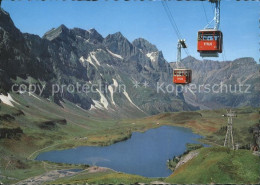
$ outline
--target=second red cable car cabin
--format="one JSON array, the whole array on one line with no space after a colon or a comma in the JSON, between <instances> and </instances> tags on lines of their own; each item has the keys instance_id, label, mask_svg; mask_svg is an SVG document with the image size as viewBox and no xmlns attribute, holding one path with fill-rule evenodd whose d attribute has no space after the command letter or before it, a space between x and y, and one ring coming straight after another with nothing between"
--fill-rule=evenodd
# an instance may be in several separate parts
<instances>
[{"instance_id":1,"label":"second red cable car cabin","mask_svg":"<svg viewBox=\"0 0 260 185\"><path fill-rule=\"evenodd\" d=\"M191 83L192 75L192 71L189 69L174 69L173 79L173 83L178 84L187 84Z\"/></svg>"},{"instance_id":2,"label":"second red cable car cabin","mask_svg":"<svg viewBox=\"0 0 260 185\"><path fill-rule=\"evenodd\" d=\"M203 57L217 57L218 55L218 53L222 53L222 50L223 36L222 32L218 30L208 29L204 30L200 30L198 33L198 38L197 51L201 53L199 54Z\"/></svg>"}]
</instances>

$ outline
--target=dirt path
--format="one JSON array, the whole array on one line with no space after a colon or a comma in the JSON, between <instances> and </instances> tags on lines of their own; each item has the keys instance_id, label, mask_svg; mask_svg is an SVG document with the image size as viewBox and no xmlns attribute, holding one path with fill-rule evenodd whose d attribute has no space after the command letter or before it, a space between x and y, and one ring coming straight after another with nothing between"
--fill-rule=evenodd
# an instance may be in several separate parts
<instances>
[{"instance_id":1,"label":"dirt path","mask_svg":"<svg viewBox=\"0 0 260 185\"><path fill-rule=\"evenodd\" d=\"M68 176L72 176L81 172L83 171L73 171L73 169L67 169L65 170L55 170L47 172L41 175L24 180L17 183L14 185L25 185L23 184L30 185L37 185L52 181L56 180L56 179Z\"/></svg>"},{"instance_id":2,"label":"dirt path","mask_svg":"<svg viewBox=\"0 0 260 185\"><path fill-rule=\"evenodd\" d=\"M50 171L38 176L29 178L25 180L23 180L15 184L16 185L38 185L42 184L56 180L60 178L73 176L86 172L86 174L91 173L97 173L106 171L111 169L103 167L92 166L87 169L78 171L79 170L78 169L72 169L54 170Z\"/></svg>"},{"instance_id":3,"label":"dirt path","mask_svg":"<svg viewBox=\"0 0 260 185\"><path fill-rule=\"evenodd\" d=\"M198 155L200 153L197 151L192 151L188 153L188 154L181 158L181 159L177 164L174 171L175 171L181 166Z\"/></svg>"},{"instance_id":4,"label":"dirt path","mask_svg":"<svg viewBox=\"0 0 260 185\"><path fill-rule=\"evenodd\" d=\"M45 147L41 149L35 151L27 157L27 159L31 160L33 159L31 159L33 155L42 151L48 148L53 147L62 143L56 143L56 144Z\"/></svg>"}]
</instances>

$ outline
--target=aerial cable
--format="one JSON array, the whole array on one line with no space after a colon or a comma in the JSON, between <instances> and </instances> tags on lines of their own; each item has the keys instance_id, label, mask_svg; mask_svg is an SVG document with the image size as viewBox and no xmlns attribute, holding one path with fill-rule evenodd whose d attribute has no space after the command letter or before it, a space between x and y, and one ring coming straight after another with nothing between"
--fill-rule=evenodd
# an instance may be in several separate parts
<instances>
[{"instance_id":1,"label":"aerial cable","mask_svg":"<svg viewBox=\"0 0 260 185\"><path fill-rule=\"evenodd\" d=\"M203 1L201 1L201 2L204 12L207 23L208 25L209 22L206 11L204 5ZM211 3L211 5L212 5L212 4Z\"/></svg>"},{"instance_id":2,"label":"aerial cable","mask_svg":"<svg viewBox=\"0 0 260 185\"><path fill-rule=\"evenodd\" d=\"M214 15L214 8L212 2L211 5L212 12Z\"/></svg>"},{"instance_id":3,"label":"aerial cable","mask_svg":"<svg viewBox=\"0 0 260 185\"><path fill-rule=\"evenodd\" d=\"M167 2L163 1L161 1L164 9L166 13L173 28L175 32L178 39L180 40L182 39L181 34L175 21L169 8L167 4ZM188 57L189 56L190 56L189 52L187 48L184 48L184 50Z\"/></svg>"},{"instance_id":4,"label":"aerial cable","mask_svg":"<svg viewBox=\"0 0 260 185\"><path fill-rule=\"evenodd\" d=\"M176 29L179 34L179 40L183 40L181 39L183 38L181 33L180 32L176 23L173 17L170 9L167 3L165 2L167 8L173 23L174 23ZM183 48L187 56L189 56L190 55L188 50L187 47L185 48Z\"/></svg>"},{"instance_id":5,"label":"aerial cable","mask_svg":"<svg viewBox=\"0 0 260 185\"><path fill-rule=\"evenodd\" d=\"M223 60L223 62L226 61L226 55L225 55L225 47L224 47L224 42L222 43L222 50L224 51L222 52L222 60ZM221 30L221 29L219 28ZM221 26L220 26L221 27Z\"/></svg>"},{"instance_id":6,"label":"aerial cable","mask_svg":"<svg viewBox=\"0 0 260 185\"><path fill-rule=\"evenodd\" d=\"M169 13L171 19L176 29L178 36L179 34L179 39L183 38L182 37L181 33L180 32L174 19L168 5L166 2L164 2L167 9Z\"/></svg>"},{"instance_id":7,"label":"aerial cable","mask_svg":"<svg viewBox=\"0 0 260 185\"><path fill-rule=\"evenodd\" d=\"M162 1L162 3L164 6L166 12L170 21L170 22L172 25L179 40L181 40L182 36L173 17L169 8L167 4L167 3ZM189 55L189 54L187 50L185 50L185 51L187 55L188 57Z\"/></svg>"},{"instance_id":8,"label":"aerial cable","mask_svg":"<svg viewBox=\"0 0 260 185\"><path fill-rule=\"evenodd\" d=\"M169 13L169 8L167 6L166 2L162 1L162 4L166 13L173 28L179 40L180 38L181 40L181 36L179 31L176 26L177 26L172 16L171 15L170 11Z\"/></svg>"},{"instance_id":9,"label":"aerial cable","mask_svg":"<svg viewBox=\"0 0 260 185\"><path fill-rule=\"evenodd\" d=\"M177 25L173 17L169 7L167 3L165 2L164 2L166 6L165 6L167 9L169 20L173 20L170 22L172 22L174 26L172 27L174 27L176 31L175 31L177 34L178 39L181 40L182 39L182 35L179 30ZM188 48L184 48L185 52L187 55L188 57L190 55L187 49Z\"/></svg>"}]
</instances>

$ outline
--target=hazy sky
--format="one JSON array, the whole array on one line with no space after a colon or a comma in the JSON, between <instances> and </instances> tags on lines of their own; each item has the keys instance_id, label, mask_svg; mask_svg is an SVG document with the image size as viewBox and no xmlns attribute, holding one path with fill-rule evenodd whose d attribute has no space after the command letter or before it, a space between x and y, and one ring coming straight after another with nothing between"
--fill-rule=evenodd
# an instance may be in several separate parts
<instances>
[{"instance_id":1,"label":"hazy sky","mask_svg":"<svg viewBox=\"0 0 260 185\"><path fill-rule=\"evenodd\" d=\"M176 53L177 37L172 27L160 1L148 1L142 2L133 0L129 2L121 1L99 1L95 2L81 1L61 1L49 0L43 1L11 1L3 0L2 7L9 12L15 24L22 32L26 32L42 36L47 31L62 24L66 25L69 28L79 27L85 29L95 28L104 38L108 35L119 31L130 41L140 37L144 38L157 46L163 53L167 61L176 61ZM259 59L259 24L260 2L228 0L230 1L221 0L221 21L220 28L224 35L224 41L225 59L230 60L241 57L253 57L257 62ZM208 20L213 20L213 11L211 3L198 1L174 1L167 1L180 32L187 42L189 53L196 58L200 58L196 50L197 31L204 28L207 23L207 19L203 10L203 6L205 7ZM219 58L212 58L215 60L224 60L221 54ZM184 51L182 57L186 56Z\"/></svg>"}]
</instances>

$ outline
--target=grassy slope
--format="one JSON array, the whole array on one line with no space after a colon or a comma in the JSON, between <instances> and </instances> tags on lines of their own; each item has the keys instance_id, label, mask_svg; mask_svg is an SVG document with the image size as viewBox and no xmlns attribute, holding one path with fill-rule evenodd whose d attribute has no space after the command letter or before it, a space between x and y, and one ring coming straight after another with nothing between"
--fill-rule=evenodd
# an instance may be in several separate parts
<instances>
[{"instance_id":1,"label":"grassy slope","mask_svg":"<svg viewBox=\"0 0 260 185\"><path fill-rule=\"evenodd\" d=\"M14 127L19 126L23 129L24 133L20 140L6 139L0 140L0 149L2 156L14 156L10 157L1 158L1 163L2 175L17 178L16 180L4 179L3 182L9 183L18 181L27 178L31 176L40 174L45 170L40 162L32 162L30 161L41 152L56 149L60 149L73 147L81 145L108 145L130 137L132 131L144 131L148 129L158 127L162 125L171 125L191 128L196 132L205 136L205 141L222 145L224 136L224 133L218 133L220 127L226 125L226 118L220 116L225 113L225 110L189 112L169 113L165 113L145 118L121 120L113 120L109 118L107 114L99 113L99 117L94 113L81 109L68 102L63 103L63 108L43 99L39 100L33 97L13 95L14 99L21 104L13 108L0 103L1 109L0 114L6 114L15 115L19 109L24 111L25 115L15 116L15 120L10 122L4 121L0 126L9 127ZM235 136L235 140L239 140L243 144L250 142L251 137L248 131L248 127L259 121L258 109L244 108L238 110L238 117L234 119ZM37 125L44 121L54 120L67 119L67 125L61 125L57 124L57 128L50 130L42 130ZM16 164L19 159L24 164L22 168L18 168Z\"/></svg>"},{"instance_id":2,"label":"grassy slope","mask_svg":"<svg viewBox=\"0 0 260 185\"><path fill-rule=\"evenodd\" d=\"M158 179L152 178L146 178L141 176L128 174L116 172L112 170L111 170L103 172L95 173L93 173L83 172L75 176L71 177L69 177L61 178L55 181L52 181L53 184L83 184L87 183L92 184L134 184L138 182L147 183L157 180Z\"/></svg>"},{"instance_id":3,"label":"grassy slope","mask_svg":"<svg viewBox=\"0 0 260 185\"><path fill-rule=\"evenodd\" d=\"M220 147L214 147L212 148L203 148L199 150L200 154L176 170L171 176L166 179L166 182L175 183L186 183L188 184L193 183L198 184L215 183L219 183L223 184L232 183L246 184L253 183L260 183L260 162L259 157L252 155L251 151L245 150L240 150L234 151L226 148Z\"/></svg>"},{"instance_id":4,"label":"grassy slope","mask_svg":"<svg viewBox=\"0 0 260 185\"><path fill-rule=\"evenodd\" d=\"M157 115L139 119L133 120L125 120L121 123L135 123L135 125L143 126L143 130L150 128L157 127L161 125L168 125L184 127L191 128L194 132L199 134L205 136L202 140L212 145L223 145L225 134L225 130L221 130L221 127L225 127L227 124L227 118L222 116L227 111L223 109L217 110L204 110L193 112L182 112L166 113L162 113ZM235 143L239 143L240 146L242 146L250 143L252 139L252 135L249 133L248 128L259 122L260 118L260 113L259 115L260 108L255 108L245 107L243 108L236 109L237 117L233 119L233 129L234 139ZM159 125L156 124L159 123Z\"/></svg>"}]
</instances>

